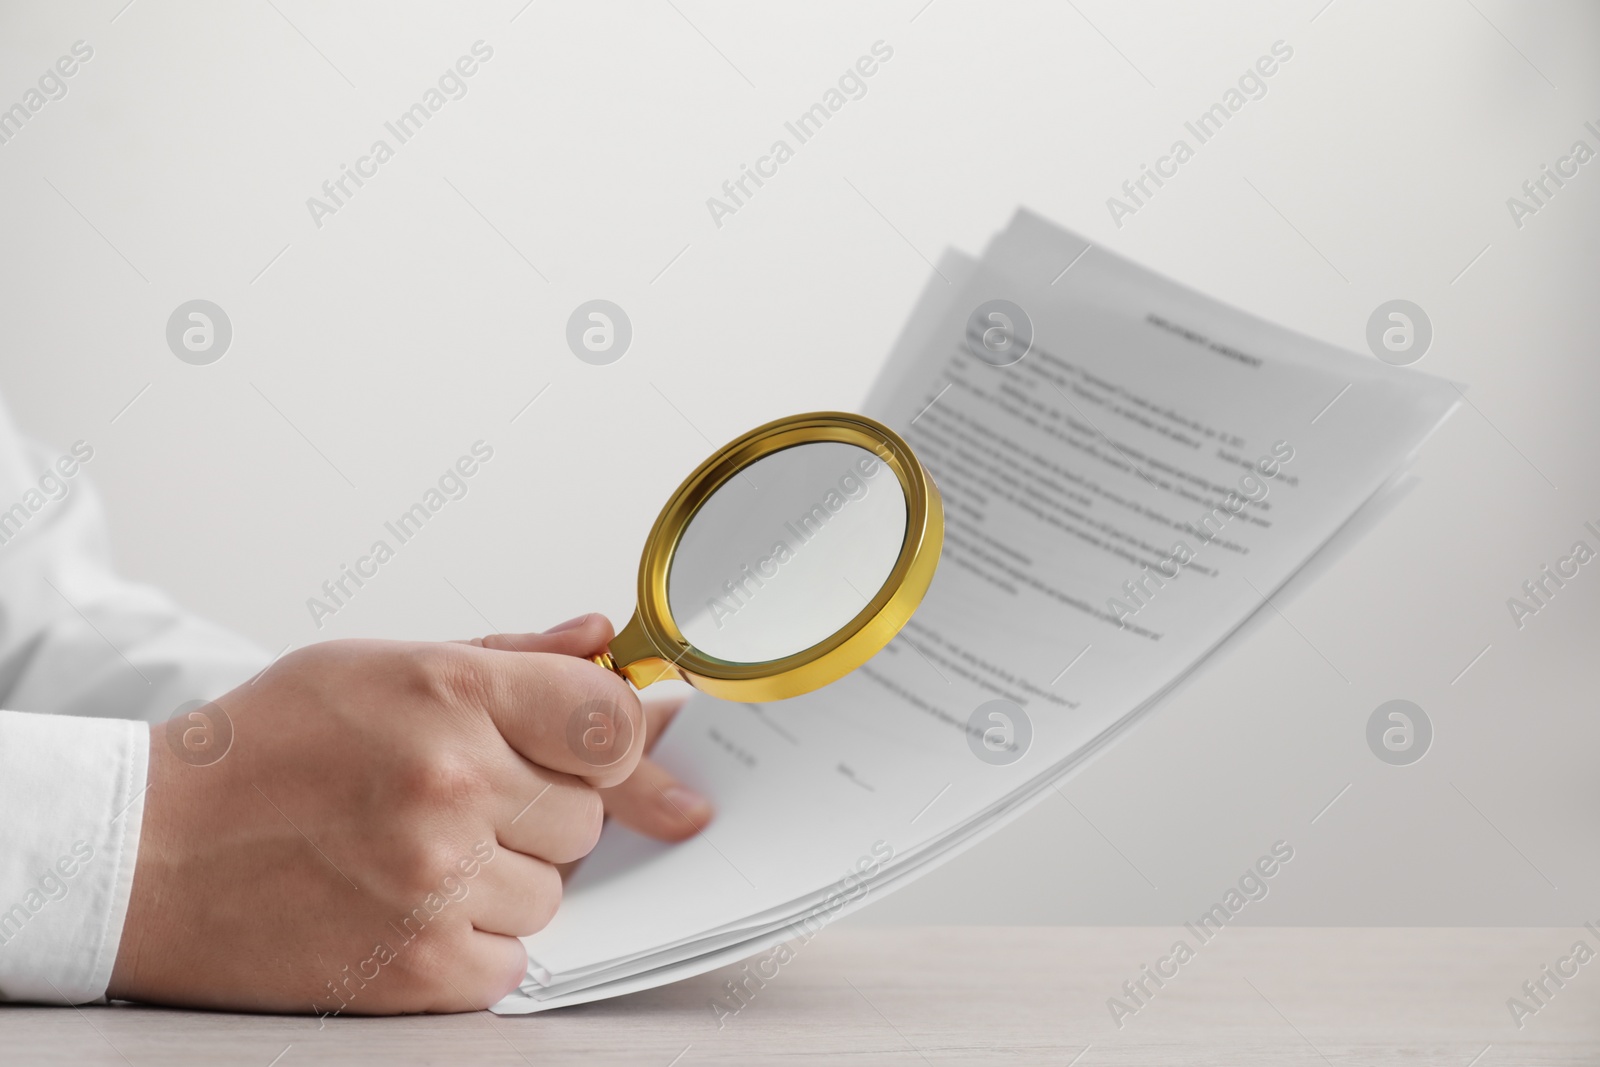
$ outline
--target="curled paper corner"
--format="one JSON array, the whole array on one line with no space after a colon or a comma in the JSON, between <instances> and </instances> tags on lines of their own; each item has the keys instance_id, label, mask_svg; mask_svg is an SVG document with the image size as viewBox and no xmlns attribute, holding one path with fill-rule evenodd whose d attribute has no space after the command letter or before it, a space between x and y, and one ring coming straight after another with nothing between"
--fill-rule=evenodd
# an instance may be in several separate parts
<instances>
[{"instance_id":1,"label":"curled paper corner","mask_svg":"<svg viewBox=\"0 0 1600 1067\"><path fill-rule=\"evenodd\" d=\"M531 994L534 990L530 986L540 989L549 987L553 982L551 972L530 955L528 961L527 976L522 991Z\"/></svg>"}]
</instances>

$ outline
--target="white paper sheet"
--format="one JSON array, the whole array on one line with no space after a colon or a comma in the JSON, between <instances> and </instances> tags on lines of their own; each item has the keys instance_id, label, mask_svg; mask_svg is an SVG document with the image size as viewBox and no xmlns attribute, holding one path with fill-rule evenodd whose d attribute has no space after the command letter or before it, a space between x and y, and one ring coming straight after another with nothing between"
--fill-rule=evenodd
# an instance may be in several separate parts
<instances>
[{"instance_id":1,"label":"white paper sheet","mask_svg":"<svg viewBox=\"0 0 1600 1067\"><path fill-rule=\"evenodd\" d=\"M547 930L529 940L530 980L494 1010L513 1014L615 995L702 972L805 932L918 876L1014 817L1178 683L1289 579L1388 481L1459 400L1454 385L1343 352L1243 314L1146 271L1024 212L992 244L983 263L947 253L868 400L868 412L905 433L946 498L945 557L925 602L903 634L861 670L815 694L759 707L694 697L656 749L655 758L718 803L718 819L695 840L661 846L613 824L571 881L562 911ZM969 349L968 315L994 297L1022 306L1033 323L1033 348L1015 366L993 367ZM1000 766L974 755L972 712L997 697L1022 707L1033 735L1021 759Z\"/></svg>"}]
</instances>

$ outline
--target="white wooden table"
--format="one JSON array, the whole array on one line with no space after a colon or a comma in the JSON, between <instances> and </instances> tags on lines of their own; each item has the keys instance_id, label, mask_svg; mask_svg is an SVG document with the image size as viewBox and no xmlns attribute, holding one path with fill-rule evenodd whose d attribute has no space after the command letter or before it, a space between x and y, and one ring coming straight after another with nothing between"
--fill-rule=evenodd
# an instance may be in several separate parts
<instances>
[{"instance_id":1,"label":"white wooden table","mask_svg":"<svg viewBox=\"0 0 1600 1067\"><path fill-rule=\"evenodd\" d=\"M327 1020L175 1011L122 1005L84 1009L0 1007L0 1064L234 1064L258 1067L337 1063L514 1065L575 1063L689 1067L702 1064L805 1063L1192 1065L1572 1065L1600 1063L1600 959L1585 966L1518 1029L1505 1002L1582 937L1598 950L1597 938L1581 929L1226 929L1178 970L1138 1011L1117 1028L1105 1003L1184 932L1161 928L876 928L841 926L820 935L719 1029L710 1002L736 968L620 1000L525 1017L462 1016Z\"/></svg>"}]
</instances>

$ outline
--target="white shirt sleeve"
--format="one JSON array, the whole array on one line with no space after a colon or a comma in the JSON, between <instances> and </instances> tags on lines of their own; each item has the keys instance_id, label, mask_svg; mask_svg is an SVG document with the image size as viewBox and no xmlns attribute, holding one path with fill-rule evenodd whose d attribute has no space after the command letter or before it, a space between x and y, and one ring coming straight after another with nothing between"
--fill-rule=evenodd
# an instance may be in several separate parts
<instances>
[{"instance_id":1,"label":"white shirt sleeve","mask_svg":"<svg viewBox=\"0 0 1600 1067\"><path fill-rule=\"evenodd\" d=\"M0 977L0 999L76 1004L101 999L110 980L127 909L140 833L150 731L146 724L114 719L70 718L0 711L0 801L12 826L3 832L5 852L0 861ZM29 817L22 827L11 816L20 808Z\"/></svg>"},{"instance_id":2,"label":"white shirt sleeve","mask_svg":"<svg viewBox=\"0 0 1600 1067\"><path fill-rule=\"evenodd\" d=\"M164 722L185 702L215 699L266 666L270 657L256 646L184 611L156 589L119 579L111 569L103 514L85 475L94 461L94 443L81 440L68 448L46 449L24 443L0 406L0 707L16 710L0 713L0 1000L82 1003L103 998L119 946L140 837L152 722Z\"/></svg>"}]
</instances>

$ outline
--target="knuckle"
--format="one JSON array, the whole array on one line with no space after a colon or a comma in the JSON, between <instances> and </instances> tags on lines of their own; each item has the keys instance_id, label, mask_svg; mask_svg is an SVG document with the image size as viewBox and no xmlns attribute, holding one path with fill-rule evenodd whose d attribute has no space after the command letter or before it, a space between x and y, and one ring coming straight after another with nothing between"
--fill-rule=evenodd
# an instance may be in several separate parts
<instances>
[{"instance_id":1,"label":"knuckle","mask_svg":"<svg viewBox=\"0 0 1600 1067\"><path fill-rule=\"evenodd\" d=\"M446 879L453 873L458 853L448 842L436 837L420 837L410 842L402 851L396 880L408 906L414 904L426 906L430 895L440 894Z\"/></svg>"},{"instance_id":2,"label":"knuckle","mask_svg":"<svg viewBox=\"0 0 1600 1067\"><path fill-rule=\"evenodd\" d=\"M437 915L450 903L461 901L472 891L463 860L475 853L443 833L416 833L386 850L390 855L390 900L409 912L422 906L421 918Z\"/></svg>"},{"instance_id":3,"label":"knuckle","mask_svg":"<svg viewBox=\"0 0 1600 1067\"><path fill-rule=\"evenodd\" d=\"M412 985L436 991L442 1000L448 994L453 995L453 990L439 978L459 966L463 946L461 938L444 936L445 931L427 930L398 955L395 963L402 981Z\"/></svg>"},{"instance_id":4,"label":"knuckle","mask_svg":"<svg viewBox=\"0 0 1600 1067\"><path fill-rule=\"evenodd\" d=\"M491 1007L506 994L508 981L507 957L498 952L479 952L466 961L457 960L448 967L456 975L447 986L450 1001L459 1008L464 998L477 1010L483 1010ZM520 970L525 970L526 962L524 957Z\"/></svg>"},{"instance_id":5,"label":"knuckle","mask_svg":"<svg viewBox=\"0 0 1600 1067\"><path fill-rule=\"evenodd\" d=\"M446 664L446 654L438 648L430 646L415 651L404 659L401 669L397 672L399 682L409 691L425 699L436 699L443 695L444 682L449 670Z\"/></svg>"},{"instance_id":6,"label":"knuckle","mask_svg":"<svg viewBox=\"0 0 1600 1067\"><path fill-rule=\"evenodd\" d=\"M574 860L587 856L597 844L603 829L605 816L604 802L599 792L592 789L584 789L580 796L577 813L574 818L575 837L582 850L570 858Z\"/></svg>"},{"instance_id":7,"label":"knuckle","mask_svg":"<svg viewBox=\"0 0 1600 1067\"><path fill-rule=\"evenodd\" d=\"M559 871L553 866L540 864L534 877L534 891L529 894L527 906L527 936L541 931L553 920L559 909L563 896L563 884Z\"/></svg>"},{"instance_id":8,"label":"knuckle","mask_svg":"<svg viewBox=\"0 0 1600 1067\"><path fill-rule=\"evenodd\" d=\"M488 780L483 770L463 754L449 750L427 750L419 753L404 763L398 775L398 784L405 800L411 803L420 803L428 807L466 808L481 800L489 790Z\"/></svg>"},{"instance_id":9,"label":"knuckle","mask_svg":"<svg viewBox=\"0 0 1600 1067\"><path fill-rule=\"evenodd\" d=\"M587 856L597 844L603 829L605 816L604 802L598 790L587 787L580 787L572 793L568 811L561 820L560 831L550 849L549 861L556 863L570 863Z\"/></svg>"},{"instance_id":10,"label":"knuckle","mask_svg":"<svg viewBox=\"0 0 1600 1067\"><path fill-rule=\"evenodd\" d=\"M465 654L460 647L447 644L433 644L419 647L408 656L404 680L408 688L421 697L432 702L456 706L484 707L491 694L491 684L479 664Z\"/></svg>"}]
</instances>

